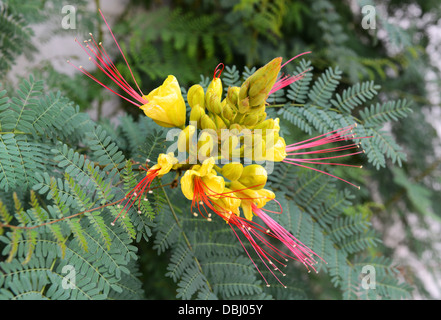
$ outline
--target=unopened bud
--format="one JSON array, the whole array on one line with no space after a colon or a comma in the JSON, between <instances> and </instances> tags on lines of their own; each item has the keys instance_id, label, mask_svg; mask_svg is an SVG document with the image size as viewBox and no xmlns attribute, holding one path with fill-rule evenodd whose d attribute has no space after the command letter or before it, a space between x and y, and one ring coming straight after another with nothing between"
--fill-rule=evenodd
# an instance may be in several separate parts
<instances>
[{"instance_id":1,"label":"unopened bud","mask_svg":"<svg viewBox=\"0 0 441 320\"><path fill-rule=\"evenodd\" d=\"M231 133L234 134L239 134L240 132L243 128L240 124L236 123L232 123L234 124L231 124L229 128Z\"/></svg>"},{"instance_id":2,"label":"unopened bud","mask_svg":"<svg viewBox=\"0 0 441 320\"><path fill-rule=\"evenodd\" d=\"M247 98L241 99L238 104L238 111L243 114L248 112L251 108L249 101L249 100L248 96Z\"/></svg>"},{"instance_id":3,"label":"unopened bud","mask_svg":"<svg viewBox=\"0 0 441 320\"><path fill-rule=\"evenodd\" d=\"M248 98L248 93L250 85L250 78L247 78L242 84L239 91L238 99L239 101L244 99Z\"/></svg>"},{"instance_id":4,"label":"unopened bud","mask_svg":"<svg viewBox=\"0 0 441 320\"><path fill-rule=\"evenodd\" d=\"M206 114L204 114L201 118L201 125L202 129L208 129L217 130L217 128L215 122Z\"/></svg>"},{"instance_id":5,"label":"unopened bud","mask_svg":"<svg viewBox=\"0 0 441 320\"><path fill-rule=\"evenodd\" d=\"M213 90L214 92L219 98L220 100L222 97L222 92L223 88L222 86L222 82L220 78L215 77L210 83L206 91Z\"/></svg>"},{"instance_id":6,"label":"unopened bud","mask_svg":"<svg viewBox=\"0 0 441 320\"><path fill-rule=\"evenodd\" d=\"M254 127L254 129L273 129L274 127L274 119L270 118L270 119L265 120Z\"/></svg>"},{"instance_id":7,"label":"unopened bud","mask_svg":"<svg viewBox=\"0 0 441 320\"><path fill-rule=\"evenodd\" d=\"M279 57L274 59L268 63L264 66L260 68L244 82L248 82L246 93L249 98L249 102L252 107L261 105L267 98L277 79L281 66L282 59L283 58ZM241 92L240 99L244 99L245 89L244 92Z\"/></svg>"},{"instance_id":8,"label":"unopened bud","mask_svg":"<svg viewBox=\"0 0 441 320\"><path fill-rule=\"evenodd\" d=\"M240 87L235 86L233 87L229 87L227 93L227 98L226 96L227 103L229 103L234 109L236 105L237 106L239 98L239 95Z\"/></svg>"},{"instance_id":9,"label":"unopened bud","mask_svg":"<svg viewBox=\"0 0 441 320\"><path fill-rule=\"evenodd\" d=\"M229 124L227 120L227 124L220 116L216 115L214 115L213 120L218 130L219 129L225 129L227 128Z\"/></svg>"},{"instance_id":10,"label":"unopened bud","mask_svg":"<svg viewBox=\"0 0 441 320\"><path fill-rule=\"evenodd\" d=\"M190 122L193 121L198 122L198 124L200 124L200 120L205 113L204 109L198 104L194 106L193 106L190 112Z\"/></svg>"},{"instance_id":11,"label":"unopened bud","mask_svg":"<svg viewBox=\"0 0 441 320\"><path fill-rule=\"evenodd\" d=\"M222 175L227 179L234 181L238 180L241 176L243 171L243 166L241 163L233 162L234 163L229 163L224 165L222 169Z\"/></svg>"},{"instance_id":12,"label":"unopened bud","mask_svg":"<svg viewBox=\"0 0 441 320\"><path fill-rule=\"evenodd\" d=\"M227 103L223 106L222 111L222 116L226 119L231 120L233 118L234 114L234 113L233 109L229 103Z\"/></svg>"},{"instance_id":13,"label":"unopened bud","mask_svg":"<svg viewBox=\"0 0 441 320\"><path fill-rule=\"evenodd\" d=\"M196 130L195 126L191 125L190 125L180 132L178 139L178 151L181 152L189 152L190 150L190 142Z\"/></svg>"},{"instance_id":14,"label":"unopened bud","mask_svg":"<svg viewBox=\"0 0 441 320\"><path fill-rule=\"evenodd\" d=\"M218 114L222 112L222 104L220 98L214 90L215 89L208 89L207 92L205 99L206 107L209 112L216 114Z\"/></svg>"},{"instance_id":15,"label":"unopened bud","mask_svg":"<svg viewBox=\"0 0 441 320\"><path fill-rule=\"evenodd\" d=\"M257 114L257 115L261 114L265 112L265 107L266 109L265 103L260 104L262 105L256 106L251 107L251 108L248 112L248 113L253 114ZM250 104L251 106L251 101Z\"/></svg>"},{"instance_id":16,"label":"unopened bud","mask_svg":"<svg viewBox=\"0 0 441 320\"><path fill-rule=\"evenodd\" d=\"M205 97L204 90L202 86L198 84L196 84L189 88L187 95L187 100L189 104L192 108L197 105L204 109L205 107Z\"/></svg>"},{"instance_id":17,"label":"unopened bud","mask_svg":"<svg viewBox=\"0 0 441 320\"><path fill-rule=\"evenodd\" d=\"M197 146L198 152L198 158L202 158L210 156L214 147L214 140L212 135L208 132L207 131L203 131L200 136L198 140Z\"/></svg>"},{"instance_id":18,"label":"unopened bud","mask_svg":"<svg viewBox=\"0 0 441 320\"><path fill-rule=\"evenodd\" d=\"M263 188L265 185L267 181L267 173L266 169L261 166L256 164L252 164L243 168L243 171L241 176L238 181L245 186L254 190L258 190Z\"/></svg>"},{"instance_id":19,"label":"unopened bud","mask_svg":"<svg viewBox=\"0 0 441 320\"><path fill-rule=\"evenodd\" d=\"M250 127L255 126L253 125L257 124L258 119L258 115L252 114L247 114L244 118L242 122L245 126Z\"/></svg>"}]
</instances>

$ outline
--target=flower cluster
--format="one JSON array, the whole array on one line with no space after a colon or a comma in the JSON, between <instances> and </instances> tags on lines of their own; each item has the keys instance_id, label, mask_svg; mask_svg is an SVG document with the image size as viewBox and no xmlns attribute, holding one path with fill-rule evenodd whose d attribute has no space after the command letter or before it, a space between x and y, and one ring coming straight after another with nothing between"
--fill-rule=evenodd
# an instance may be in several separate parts
<instances>
[{"instance_id":1,"label":"flower cluster","mask_svg":"<svg viewBox=\"0 0 441 320\"><path fill-rule=\"evenodd\" d=\"M279 282L276 272L285 275L280 268L290 259L300 261L309 270L317 270L315 266L321 258L297 239L271 217L271 213L282 214L282 207L277 213L265 208L269 200L278 204L275 194L265 187L269 173L265 167L254 162L267 161L288 163L327 173L306 165L313 164L340 165L327 160L359 154L360 150L335 156L316 157L317 154L335 153L358 148L357 144L346 144L335 147L314 148L354 138L352 132L354 125L287 146L284 139L280 135L279 119L269 118L266 111L268 97L273 93L302 78L303 74L292 76L280 76L281 69L295 57L282 64L282 58L275 58L255 72L239 86L224 89L220 77L224 65L219 64L207 89L197 84L188 89L187 102L191 109L188 124L186 117L186 105L177 79L171 75L166 78L163 84L145 96L137 85L137 90L131 87L112 62L101 43L97 44L93 36L82 47L94 64L111 79L128 97L123 96L100 82L82 67L77 68L83 73L136 106L160 126L180 129L177 144L178 153L186 155L183 160L173 153L161 154L154 166L144 168L146 175L125 197L126 203L119 214L125 213L135 204L147 200L146 196L153 180L174 171L180 174L180 185L182 193L191 203L192 213L211 221L213 213L224 220L232 229L256 268L261 272L251 256L256 254L263 263ZM248 252L241 239L247 239L254 253ZM281 243L285 248L279 248L275 242ZM313 157L305 160L304 155ZM112 32L116 45L120 48ZM263 280L269 285L262 273Z\"/></svg>"}]
</instances>

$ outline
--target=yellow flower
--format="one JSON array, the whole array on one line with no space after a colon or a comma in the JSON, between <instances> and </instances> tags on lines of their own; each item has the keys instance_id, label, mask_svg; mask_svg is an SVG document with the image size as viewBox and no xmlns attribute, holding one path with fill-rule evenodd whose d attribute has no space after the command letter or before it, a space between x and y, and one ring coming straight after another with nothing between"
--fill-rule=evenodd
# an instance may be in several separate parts
<instances>
[{"instance_id":1,"label":"yellow flower","mask_svg":"<svg viewBox=\"0 0 441 320\"><path fill-rule=\"evenodd\" d=\"M267 160L277 162L283 161L286 157L287 156L286 149L286 144L284 138L280 137L279 137L277 141L273 146L273 147L266 149L266 151L264 156L264 160Z\"/></svg>"},{"instance_id":2,"label":"yellow flower","mask_svg":"<svg viewBox=\"0 0 441 320\"><path fill-rule=\"evenodd\" d=\"M169 75L162 85L152 91L147 95L142 97L149 102L141 106L141 108L147 116L154 120L159 125L165 127L183 127L186 120L186 109L185 102L182 96L180 86L175 76Z\"/></svg>"},{"instance_id":3,"label":"yellow flower","mask_svg":"<svg viewBox=\"0 0 441 320\"><path fill-rule=\"evenodd\" d=\"M251 220L253 215L252 204L254 203L258 209L264 207L267 202L275 198L275 194L271 191L267 189L252 190L248 188L239 182L237 181L232 181L230 185L230 189L232 189L237 197L241 200L241 208L246 219Z\"/></svg>"},{"instance_id":4,"label":"yellow flower","mask_svg":"<svg viewBox=\"0 0 441 320\"><path fill-rule=\"evenodd\" d=\"M205 195L212 199L217 199L216 195L217 195L223 192L225 187L225 182L222 176L218 176L215 170L213 169L215 162L214 157L206 158L202 164L203 165L195 165L190 169L186 171L184 175L181 179L181 189L184 195L187 199L192 200L196 197Z\"/></svg>"},{"instance_id":5,"label":"yellow flower","mask_svg":"<svg viewBox=\"0 0 441 320\"><path fill-rule=\"evenodd\" d=\"M217 199L213 199L211 200L213 204L214 209L222 215L227 222L229 221L231 214L235 214L235 215L239 216L240 214L239 208L241 204L241 200L236 196L232 190L228 188L224 188L223 195Z\"/></svg>"},{"instance_id":6,"label":"yellow flower","mask_svg":"<svg viewBox=\"0 0 441 320\"><path fill-rule=\"evenodd\" d=\"M178 163L178 159L176 158L172 152L171 152L167 154L163 154L163 153L158 156L158 159L157 164L150 168L151 171L159 169L158 174L160 176L164 175L170 171L173 167L175 165Z\"/></svg>"}]
</instances>

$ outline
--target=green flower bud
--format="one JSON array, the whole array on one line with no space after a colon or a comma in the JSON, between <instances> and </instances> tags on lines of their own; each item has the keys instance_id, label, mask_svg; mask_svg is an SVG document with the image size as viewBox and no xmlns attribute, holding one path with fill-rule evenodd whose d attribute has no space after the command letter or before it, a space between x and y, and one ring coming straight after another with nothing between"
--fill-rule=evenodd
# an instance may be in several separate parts
<instances>
[{"instance_id":1,"label":"green flower bud","mask_svg":"<svg viewBox=\"0 0 441 320\"><path fill-rule=\"evenodd\" d=\"M243 171L241 176L238 181L245 186L254 190L258 190L263 188L265 185L267 181L267 173L266 169L261 166L256 164L252 164L243 168Z\"/></svg>"},{"instance_id":2,"label":"green flower bud","mask_svg":"<svg viewBox=\"0 0 441 320\"><path fill-rule=\"evenodd\" d=\"M196 84L189 88L187 95L187 100L191 108L192 108L197 105L204 109L205 107L205 96L203 87L198 84Z\"/></svg>"},{"instance_id":3,"label":"green flower bud","mask_svg":"<svg viewBox=\"0 0 441 320\"><path fill-rule=\"evenodd\" d=\"M248 93L250 85L250 78L247 78L242 84L240 88L239 93L238 99L239 101L245 99L249 97Z\"/></svg>"},{"instance_id":4,"label":"green flower bud","mask_svg":"<svg viewBox=\"0 0 441 320\"><path fill-rule=\"evenodd\" d=\"M259 124L264 121L265 121L266 117L267 117L267 113L265 112L261 112L263 113L259 113L259 117L258 124Z\"/></svg>"},{"instance_id":5,"label":"green flower bud","mask_svg":"<svg viewBox=\"0 0 441 320\"><path fill-rule=\"evenodd\" d=\"M233 162L234 163L229 163L224 165L222 168L222 175L227 179L231 181L235 181L239 179L241 176L243 172L243 166L241 163Z\"/></svg>"},{"instance_id":6,"label":"green flower bud","mask_svg":"<svg viewBox=\"0 0 441 320\"><path fill-rule=\"evenodd\" d=\"M245 98L245 99L240 100L238 104L238 109L239 113L243 114L248 112L251 108L250 104L249 103L249 98Z\"/></svg>"},{"instance_id":7,"label":"green flower bud","mask_svg":"<svg viewBox=\"0 0 441 320\"><path fill-rule=\"evenodd\" d=\"M245 96L249 97L249 103L251 107L259 106L265 102L272 88L277 80L277 77L280 71L282 59L283 58L279 57L274 59L259 69L246 80L245 80L244 84L247 83L242 90L242 86L240 91L239 99L244 99Z\"/></svg>"}]
</instances>

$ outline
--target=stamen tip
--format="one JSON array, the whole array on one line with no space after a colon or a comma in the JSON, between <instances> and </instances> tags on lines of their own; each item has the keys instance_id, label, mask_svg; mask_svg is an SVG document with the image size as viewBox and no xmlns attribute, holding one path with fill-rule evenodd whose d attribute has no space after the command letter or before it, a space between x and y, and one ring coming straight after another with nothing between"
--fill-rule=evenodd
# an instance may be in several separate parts
<instances>
[{"instance_id":1,"label":"stamen tip","mask_svg":"<svg viewBox=\"0 0 441 320\"><path fill-rule=\"evenodd\" d=\"M113 222L110 224L113 226L116 224Z\"/></svg>"}]
</instances>

